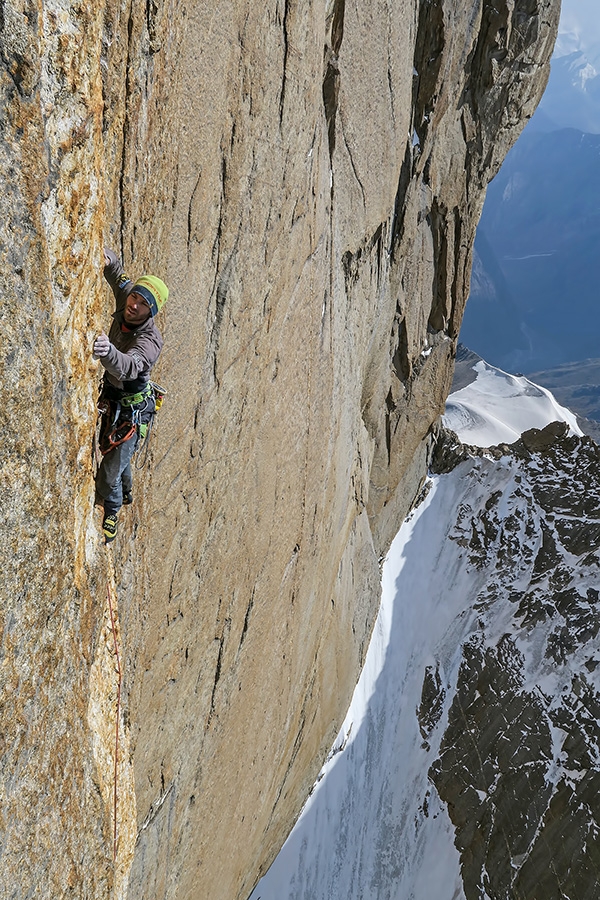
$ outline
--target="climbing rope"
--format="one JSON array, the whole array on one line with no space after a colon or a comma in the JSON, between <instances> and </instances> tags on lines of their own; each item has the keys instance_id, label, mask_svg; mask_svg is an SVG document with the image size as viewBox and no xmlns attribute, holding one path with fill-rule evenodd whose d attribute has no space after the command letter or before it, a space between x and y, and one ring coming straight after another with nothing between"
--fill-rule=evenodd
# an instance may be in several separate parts
<instances>
[{"instance_id":1,"label":"climbing rope","mask_svg":"<svg viewBox=\"0 0 600 900\"><path fill-rule=\"evenodd\" d=\"M119 741L119 730L122 676L119 651L113 607L110 581L107 584L107 596L110 615L112 633L113 637L118 679L117 693L115 735L114 772L113 807L113 863L116 862L117 852L117 820L118 798L118 763Z\"/></svg>"}]
</instances>

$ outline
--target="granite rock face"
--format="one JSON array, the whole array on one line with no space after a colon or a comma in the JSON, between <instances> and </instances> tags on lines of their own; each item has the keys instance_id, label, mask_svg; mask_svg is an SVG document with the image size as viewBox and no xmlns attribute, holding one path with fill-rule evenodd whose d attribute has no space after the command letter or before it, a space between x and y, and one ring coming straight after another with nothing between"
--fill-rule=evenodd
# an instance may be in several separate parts
<instances>
[{"instance_id":1,"label":"granite rock face","mask_svg":"<svg viewBox=\"0 0 600 900\"><path fill-rule=\"evenodd\" d=\"M429 433L446 399L469 278L472 241L486 185L535 106L545 82L559 14L556 0L442 0L249 4L246 0L213 4L84 2L8 0L0 4L1 342L2 589L0 882L11 897L39 897L245 898L285 838L340 724L359 671L379 600L379 559L418 490L428 455ZM167 342L155 376L169 392L152 437L148 464L137 473L135 505L122 514L116 544L104 550L93 505L93 437L99 372L89 353L93 334L107 324L111 309L100 266L102 244L116 248L133 275L150 270L166 279L172 295L159 323ZM117 791L114 786L116 676L110 606L114 611L123 677Z\"/></svg>"}]
</instances>

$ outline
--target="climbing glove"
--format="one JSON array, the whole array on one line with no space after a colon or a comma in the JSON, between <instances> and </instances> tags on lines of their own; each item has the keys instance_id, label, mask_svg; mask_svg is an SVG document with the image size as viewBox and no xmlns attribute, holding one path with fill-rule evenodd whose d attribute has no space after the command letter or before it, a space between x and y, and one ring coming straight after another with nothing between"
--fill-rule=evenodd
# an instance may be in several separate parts
<instances>
[{"instance_id":1,"label":"climbing glove","mask_svg":"<svg viewBox=\"0 0 600 900\"><path fill-rule=\"evenodd\" d=\"M93 347L93 355L97 358L101 358L108 355L110 348L110 342L108 336L102 332L95 339Z\"/></svg>"}]
</instances>

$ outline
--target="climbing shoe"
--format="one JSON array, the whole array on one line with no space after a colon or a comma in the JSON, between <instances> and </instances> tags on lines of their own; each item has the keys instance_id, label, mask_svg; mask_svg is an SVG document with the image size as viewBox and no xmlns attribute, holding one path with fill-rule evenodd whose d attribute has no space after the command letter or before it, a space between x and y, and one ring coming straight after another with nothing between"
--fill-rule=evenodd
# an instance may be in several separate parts
<instances>
[{"instance_id":1,"label":"climbing shoe","mask_svg":"<svg viewBox=\"0 0 600 900\"><path fill-rule=\"evenodd\" d=\"M132 504L133 500L133 496L131 491L124 490L123 493L123 500L122 498L123 505L128 505Z\"/></svg>"},{"instance_id":2,"label":"climbing shoe","mask_svg":"<svg viewBox=\"0 0 600 900\"><path fill-rule=\"evenodd\" d=\"M109 514L104 517L103 524L103 531L106 543L110 543L115 539L117 531L117 518L116 514Z\"/></svg>"}]
</instances>

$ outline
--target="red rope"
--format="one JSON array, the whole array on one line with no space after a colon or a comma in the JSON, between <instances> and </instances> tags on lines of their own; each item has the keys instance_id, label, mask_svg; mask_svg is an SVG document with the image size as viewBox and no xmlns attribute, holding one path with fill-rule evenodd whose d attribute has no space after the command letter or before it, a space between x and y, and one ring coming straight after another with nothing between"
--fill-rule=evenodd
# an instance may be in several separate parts
<instances>
[{"instance_id":1,"label":"red rope","mask_svg":"<svg viewBox=\"0 0 600 900\"><path fill-rule=\"evenodd\" d=\"M115 738L114 773L113 812L114 823L113 838L113 862L116 862L117 850L117 814L118 792L117 786L118 780L118 761L119 739L119 727L122 677L119 652L111 594L110 584L107 584L107 593L116 660L118 677L116 715Z\"/></svg>"}]
</instances>

